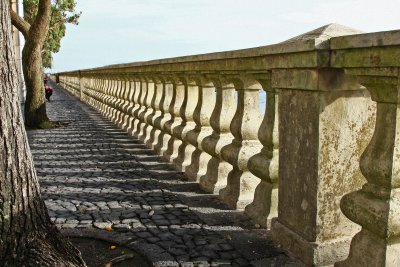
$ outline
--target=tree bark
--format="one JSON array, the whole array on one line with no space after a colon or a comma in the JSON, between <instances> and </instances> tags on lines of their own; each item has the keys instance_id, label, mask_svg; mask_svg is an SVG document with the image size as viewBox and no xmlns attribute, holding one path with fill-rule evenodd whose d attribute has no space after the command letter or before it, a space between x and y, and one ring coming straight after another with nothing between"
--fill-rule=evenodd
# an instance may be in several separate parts
<instances>
[{"instance_id":1,"label":"tree bark","mask_svg":"<svg viewBox=\"0 0 400 267\"><path fill-rule=\"evenodd\" d=\"M48 122L49 120L46 113L46 105L43 87L43 75L41 51L48 32L51 14L51 0L39 0L38 12L35 21L31 26L27 35L22 53L22 61L24 77L27 90L25 106L25 122L26 126L34 128L43 128L44 123Z\"/></svg>"},{"instance_id":2,"label":"tree bark","mask_svg":"<svg viewBox=\"0 0 400 267\"><path fill-rule=\"evenodd\" d=\"M35 172L19 106L19 99L18 95L19 83L11 36L9 0L0 0L0 265L5 267L28 266L85 266L79 252L60 233L50 220L44 203L41 199L38 180Z\"/></svg>"},{"instance_id":3,"label":"tree bark","mask_svg":"<svg viewBox=\"0 0 400 267\"><path fill-rule=\"evenodd\" d=\"M11 12L11 16L13 24L25 37L25 44L22 53L22 59L23 71L27 92L25 104L25 126L32 128L45 128L49 120L46 113L46 104L44 96L43 81L43 67L41 53L44 43L48 34L51 14L51 0L40 0L36 17L32 25L28 23L20 17L15 12Z\"/></svg>"}]
</instances>

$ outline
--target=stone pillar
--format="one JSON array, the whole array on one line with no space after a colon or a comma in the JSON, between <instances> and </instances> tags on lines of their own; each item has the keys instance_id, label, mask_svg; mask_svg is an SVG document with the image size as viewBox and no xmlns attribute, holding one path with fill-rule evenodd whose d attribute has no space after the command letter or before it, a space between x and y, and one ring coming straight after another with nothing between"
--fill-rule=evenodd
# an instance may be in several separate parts
<instances>
[{"instance_id":1,"label":"stone pillar","mask_svg":"<svg viewBox=\"0 0 400 267\"><path fill-rule=\"evenodd\" d=\"M104 108L103 115L104 113L106 117L110 117L111 113L110 100L111 102L112 96L111 98L112 92L113 84L110 76L106 76L105 78L104 76L104 88L103 93L104 91L104 97L102 102L104 106Z\"/></svg>"},{"instance_id":2,"label":"stone pillar","mask_svg":"<svg viewBox=\"0 0 400 267\"><path fill-rule=\"evenodd\" d=\"M203 189L208 192L219 193L221 189L226 187L228 173L230 173L232 169L232 165L222 159L220 153L221 148L231 143L234 138L230 132L230 125L236 110L235 89L233 83L219 76L211 76L210 78L215 87L216 92L215 101L215 105L210 118L210 125L213 131L209 136L203 138L199 145L200 148L213 157L208 161L206 174L200 178L200 183Z\"/></svg>"},{"instance_id":3,"label":"stone pillar","mask_svg":"<svg viewBox=\"0 0 400 267\"><path fill-rule=\"evenodd\" d=\"M140 125L138 135L139 133L139 139L140 139L145 142L149 137L150 132L152 128L152 126L151 125L147 123L147 118L153 111L153 109L151 105L151 102L154 96L155 92L155 87L154 80L150 77L145 77L144 80L146 83L146 94L145 94L143 102L144 108L138 115L139 115Z\"/></svg>"},{"instance_id":4,"label":"stone pillar","mask_svg":"<svg viewBox=\"0 0 400 267\"><path fill-rule=\"evenodd\" d=\"M208 180L206 176L208 163L211 161L212 156L202 151L201 144L205 137L211 135L212 131L210 124L210 119L215 105L216 95L215 88L212 82L203 76L199 75L192 78L197 83L198 97L197 104L193 112L193 120L195 124L194 129L188 132L185 139L196 148L192 155L191 163L185 170L185 174L188 176L189 180L195 181L199 181L202 188L209 192L213 192L214 188L214 183L210 183L213 185L208 189L206 185ZM200 182L201 176L203 178Z\"/></svg>"},{"instance_id":5,"label":"stone pillar","mask_svg":"<svg viewBox=\"0 0 400 267\"><path fill-rule=\"evenodd\" d=\"M389 267L400 266L400 139L400 101L399 96L400 90L399 73L397 69L394 73L388 73L388 77L362 77L363 83L370 91L372 99L377 102L377 108L375 130L372 139L362 155L360 161L361 170L367 181L360 190L345 195L341 201L341 208L344 214L351 220L362 226L362 230L355 235L351 243L350 255L346 260L335 264L336 267L356 267L360 266Z\"/></svg>"},{"instance_id":6,"label":"stone pillar","mask_svg":"<svg viewBox=\"0 0 400 267\"><path fill-rule=\"evenodd\" d=\"M90 78L89 86L87 89L87 97L84 98L84 102L85 102L90 105L94 106L94 101L99 102L102 96L102 93L100 89L100 80L96 75L92 75L91 73ZM100 108L103 107L96 104L97 105L95 107L101 112ZM95 100L92 98L96 97Z\"/></svg>"},{"instance_id":7,"label":"stone pillar","mask_svg":"<svg viewBox=\"0 0 400 267\"><path fill-rule=\"evenodd\" d=\"M278 176L279 148L278 113L278 94L272 89L271 84L270 77L264 77L258 80L266 92L266 103L264 117L258 132L258 137L263 146L263 147L260 153L256 154L249 159L248 165L249 171L261 179L261 180L255 191L254 200L250 205L246 206L245 213L256 222L263 227L270 228L272 218L277 217L278 203ZM265 76L269 76L267 73Z\"/></svg>"},{"instance_id":8,"label":"stone pillar","mask_svg":"<svg viewBox=\"0 0 400 267\"><path fill-rule=\"evenodd\" d=\"M109 99L110 82L107 77L105 77L100 79L101 81L99 85L100 85L100 88L99 88L102 93L102 95L100 107L102 107L101 110L102 114L106 116L108 115L109 107L106 101Z\"/></svg>"},{"instance_id":9,"label":"stone pillar","mask_svg":"<svg viewBox=\"0 0 400 267\"><path fill-rule=\"evenodd\" d=\"M129 76L125 74L125 75L122 76L122 82L123 92L121 95L121 100L120 109L122 113L122 116L119 125L122 129L126 130L128 127L129 118L130 116L128 110L131 104L129 100L130 88L131 90L130 85Z\"/></svg>"},{"instance_id":10,"label":"stone pillar","mask_svg":"<svg viewBox=\"0 0 400 267\"><path fill-rule=\"evenodd\" d=\"M119 113L117 107L118 97L118 93L120 89L120 85L119 78L117 75L113 75L112 78L112 86L111 91L110 100L109 104L111 108L111 112L110 117L114 122L117 122Z\"/></svg>"},{"instance_id":11,"label":"stone pillar","mask_svg":"<svg viewBox=\"0 0 400 267\"><path fill-rule=\"evenodd\" d=\"M221 158L228 162L233 166L233 170L229 173L226 187L219 192L220 196L229 207L237 209L243 209L253 201L255 189L260 180L250 172L247 167L248 160L255 154L259 153L261 149L261 145L258 139L257 133L261 123L261 115L259 111L259 92L261 85L254 79L250 77L242 77L234 80L235 88L237 92L237 108L230 125L230 130L235 139L230 144L221 148Z\"/></svg>"},{"instance_id":12,"label":"stone pillar","mask_svg":"<svg viewBox=\"0 0 400 267\"><path fill-rule=\"evenodd\" d=\"M180 146L178 150L178 157L173 161L176 167L186 173L186 169L191 163L192 155L196 148L188 142L186 137L188 132L194 129L196 125L193 118L193 114L198 102L199 96L198 87L195 81L187 76L184 76L180 78L184 84L184 97L183 102L181 106L180 112L180 116L182 119L182 124L174 128L174 134L178 139L182 140L182 144Z\"/></svg>"},{"instance_id":13,"label":"stone pillar","mask_svg":"<svg viewBox=\"0 0 400 267\"><path fill-rule=\"evenodd\" d=\"M124 94L126 90L126 86L124 74L122 73L117 76L117 89L115 105L114 105L117 112L116 119L116 123L121 129L123 126L123 122L125 114L123 109L125 100L124 99Z\"/></svg>"},{"instance_id":14,"label":"stone pillar","mask_svg":"<svg viewBox=\"0 0 400 267\"><path fill-rule=\"evenodd\" d=\"M158 86L157 87L157 82L159 86L160 84L158 79L152 75L151 75L147 77L150 82L151 80L150 93L148 96L148 109L144 117L145 128L144 131L145 138L144 139L144 143L152 148L154 147L150 144L152 144L154 140L154 135L156 130L157 130L154 126L154 120L153 120L155 116L160 116L159 101L160 103L161 95L161 91L162 87Z\"/></svg>"},{"instance_id":15,"label":"stone pillar","mask_svg":"<svg viewBox=\"0 0 400 267\"><path fill-rule=\"evenodd\" d=\"M272 87L279 91L279 188L278 218L272 220L272 234L274 239L291 254L299 258L308 265L322 266L329 265L347 256L351 237L359 230L358 226L344 217L340 210L339 204L342 196L361 187L363 180L358 164L358 159L370 139L374 121L374 105L366 90L347 82L342 71L326 69L316 70L287 70L272 71Z\"/></svg>"},{"instance_id":16,"label":"stone pillar","mask_svg":"<svg viewBox=\"0 0 400 267\"><path fill-rule=\"evenodd\" d=\"M164 79L156 75L153 79L155 83L155 97L152 105L153 105L154 112L153 115L147 118L147 122L154 126L154 132L151 138L145 143L150 147L158 153L162 143L163 132L162 130L161 121L163 120L165 112L164 101L165 103L165 86Z\"/></svg>"},{"instance_id":17,"label":"stone pillar","mask_svg":"<svg viewBox=\"0 0 400 267\"><path fill-rule=\"evenodd\" d=\"M170 109L174 104L173 99L174 91L174 87L170 78L168 77L162 77L163 85L163 93L160 108L162 115L159 120L157 120L155 124L157 128L159 128L161 132L158 139L158 143L155 147L155 151L157 151L161 156L168 148L168 144L172 136L165 131L165 127L166 123L172 120L172 114L170 113Z\"/></svg>"},{"instance_id":18,"label":"stone pillar","mask_svg":"<svg viewBox=\"0 0 400 267\"><path fill-rule=\"evenodd\" d=\"M140 129L140 123L139 114L145 109L144 102L147 90L147 84L143 77L137 77L135 80L135 89L137 92L135 96L135 107L133 111L133 115L134 119L132 127L132 132L131 134L136 137L138 137Z\"/></svg>"},{"instance_id":19,"label":"stone pillar","mask_svg":"<svg viewBox=\"0 0 400 267\"><path fill-rule=\"evenodd\" d=\"M130 74L129 76L128 74L129 84L129 98L128 96L129 105L127 109L128 120L126 129L125 129L128 133L132 135L133 131L134 123L137 120L134 116L134 109L138 107L137 98L138 91L136 85L136 78L134 75Z\"/></svg>"},{"instance_id":20,"label":"stone pillar","mask_svg":"<svg viewBox=\"0 0 400 267\"><path fill-rule=\"evenodd\" d=\"M98 100L102 94L99 90L99 85L98 87L99 81L99 80L96 76L92 75L90 75L89 78L88 86L86 89L86 94L87 94L83 100L84 100L84 102L91 104L92 102L93 97L96 97L97 102Z\"/></svg>"},{"instance_id":21,"label":"stone pillar","mask_svg":"<svg viewBox=\"0 0 400 267\"><path fill-rule=\"evenodd\" d=\"M79 97L82 102L83 99L84 83L83 79L84 79L81 74L81 71L79 71L79 77L78 75L79 83Z\"/></svg>"},{"instance_id":22,"label":"stone pillar","mask_svg":"<svg viewBox=\"0 0 400 267\"><path fill-rule=\"evenodd\" d=\"M123 97L124 101L128 101L129 103L129 98L131 90L130 89L130 81L129 76L130 75L127 74L123 75L124 87L125 89Z\"/></svg>"},{"instance_id":23,"label":"stone pillar","mask_svg":"<svg viewBox=\"0 0 400 267\"><path fill-rule=\"evenodd\" d=\"M180 146L183 142L179 139L179 135L175 132L175 128L182 124L183 120L181 113L181 109L184 102L185 94L185 85L180 78L176 77L172 77L171 80L173 83L173 90L171 102L169 108L169 112L171 115L171 119L164 124L164 129L167 133L171 135L167 145L167 149L163 152L163 156L171 162L178 157L178 151Z\"/></svg>"},{"instance_id":24,"label":"stone pillar","mask_svg":"<svg viewBox=\"0 0 400 267\"><path fill-rule=\"evenodd\" d=\"M152 111L153 112L146 117L146 122L149 124L154 125L154 120L160 116L161 114L160 108L161 100L163 92L163 85L162 80L158 77L153 75L150 79L152 80L154 84L154 88L153 89L154 91L150 100L150 106Z\"/></svg>"},{"instance_id":25,"label":"stone pillar","mask_svg":"<svg viewBox=\"0 0 400 267\"><path fill-rule=\"evenodd\" d=\"M198 105L199 99L199 87L195 81L195 80L185 76L185 92L184 101L181 108L181 116L183 119L181 134L183 140L185 140L187 133L195 128L196 124L194 121L194 113Z\"/></svg>"}]
</instances>

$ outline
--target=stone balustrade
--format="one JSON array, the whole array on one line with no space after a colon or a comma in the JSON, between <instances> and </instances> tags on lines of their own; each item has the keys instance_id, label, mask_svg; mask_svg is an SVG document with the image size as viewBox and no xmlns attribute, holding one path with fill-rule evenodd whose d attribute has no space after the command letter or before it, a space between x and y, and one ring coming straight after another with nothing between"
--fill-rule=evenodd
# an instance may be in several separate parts
<instances>
[{"instance_id":1,"label":"stone balustrade","mask_svg":"<svg viewBox=\"0 0 400 267\"><path fill-rule=\"evenodd\" d=\"M274 239L284 249L310 266L361 266L400 266L400 184L398 176L400 171L399 126L399 110L400 31L363 34L343 26L331 24L275 45L242 50L109 66L57 74L62 86L85 102L97 109L132 135L141 139L149 147L167 159L186 174L189 180L197 181L205 191L217 194L231 208L244 210L255 222L270 229ZM260 112L259 108L260 94L266 97L265 111Z\"/></svg>"}]
</instances>

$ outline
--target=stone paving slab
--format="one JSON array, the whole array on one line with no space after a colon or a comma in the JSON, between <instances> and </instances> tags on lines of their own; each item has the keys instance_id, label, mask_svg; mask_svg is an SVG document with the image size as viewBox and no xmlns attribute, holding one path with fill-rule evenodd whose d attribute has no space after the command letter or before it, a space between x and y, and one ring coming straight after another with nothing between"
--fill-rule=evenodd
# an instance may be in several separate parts
<instances>
[{"instance_id":1,"label":"stone paving slab","mask_svg":"<svg viewBox=\"0 0 400 267\"><path fill-rule=\"evenodd\" d=\"M269 232L263 229L255 229L253 224L242 212L230 210L219 201L217 196L204 193L196 183L186 181L185 176L160 157L155 155L138 140L128 135L98 113L56 85L52 84L55 89L51 102L47 103L48 114L52 120L62 121L65 126L47 130L32 130L27 133L41 187L42 195L48 208L51 219L67 236L86 236L98 238L128 246L138 251L150 260L154 266L302 266L299 262L287 256L272 243Z\"/></svg>"}]
</instances>

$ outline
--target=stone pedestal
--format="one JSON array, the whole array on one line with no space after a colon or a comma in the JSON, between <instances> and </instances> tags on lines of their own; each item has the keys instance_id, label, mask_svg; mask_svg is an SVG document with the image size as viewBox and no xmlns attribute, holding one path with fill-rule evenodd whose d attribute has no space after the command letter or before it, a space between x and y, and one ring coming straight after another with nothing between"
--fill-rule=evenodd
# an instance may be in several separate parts
<instances>
[{"instance_id":1,"label":"stone pedestal","mask_svg":"<svg viewBox=\"0 0 400 267\"><path fill-rule=\"evenodd\" d=\"M346 83L342 74L335 70L327 71L309 70L299 71L286 70L273 73L272 80L274 88L286 88L279 91L279 178L279 193L278 216L272 223L272 232L274 239L280 243L285 250L309 265L321 266L333 264L334 262L347 256L351 237L359 230L358 226L343 216L339 206L340 200L344 194L359 189L364 182L358 165L358 160L372 134L375 109L367 91Z\"/></svg>"}]
</instances>

